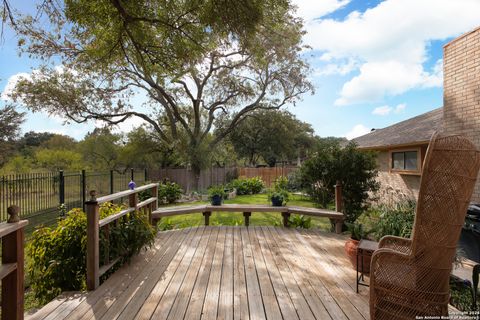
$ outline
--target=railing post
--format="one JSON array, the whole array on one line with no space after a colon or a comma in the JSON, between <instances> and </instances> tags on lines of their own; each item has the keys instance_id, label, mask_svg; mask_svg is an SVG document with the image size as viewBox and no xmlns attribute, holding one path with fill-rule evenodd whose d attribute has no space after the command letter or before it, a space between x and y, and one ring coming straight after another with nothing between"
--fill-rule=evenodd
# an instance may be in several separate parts
<instances>
[{"instance_id":1,"label":"railing post","mask_svg":"<svg viewBox=\"0 0 480 320\"><path fill-rule=\"evenodd\" d=\"M342 193L342 186L341 182L337 180L335 186L335 211L339 212L343 212L343 207L342 202L343 204Z\"/></svg>"},{"instance_id":2,"label":"railing post","mask_svg":"<svg viewBox=\"0 0 480 320\"><path fill-rule=\"evenodd\" d=\"M290 213L288 212L282 212L283 222L284 227L289 227L289 223Z\"/></svg>"},{"instance_id":3,"label":"railing post","mask_svg":"<svg viewBox=\"0 0 480 320\"><path fill-rule=\"evenodd\" d=\"M147 180L148 182L148 172L146 166L144 169L144 180L145 184Z\"/></svg>"},{"instance_id":4,"label":"railing post","mask_svg":"<svg viewBox=\"0 0 480 320\"><path fill-rule=\"evenodd\" d=\"M131 180L134 181L134 169L132 168L130 169L131 173Z\"/></svg>"},{"instance_id":5,"label":"railing post","mask_svg":"<svg viewBox=\"0 0 480 320\"><path fill-rule=\"evenodd\" d=\"M335 211L339 212L343 212L343 205L342 190L342 186L341 181L337 180L335 186ZM335 220L335 230L337 234L340 234L342 231L343 224L342 220Z\"/></svg>"},{"instance_id":6,"label":"railing post","mask_svg":"<svg viewBox=\"0 0 480 320\"><path fill-rule=\"evenodd\" d=\"M87 277L87 290L95 290L99 285L99 207L98 203L96 199L96 193L93 189L90 193L91 199L85 203L86 207L87 221Z\"/></svg>"},{"instance_id":7,"label":"railing post","mask_svg":"<svg viewBox=\"0 0 480 320\"><path fill-rule=\"evenodd\" d=\"M12 264L16 264L16 268L2 279L1 314L2 319L24 319L24 227L20 227L20 228L6 235L2 239L2 265ZM18 216L20 208L17 206L12 206L7 209L7 211L10 216L8 223L20 223ZM24 225L29 223L23 220Z\"/></svg>"},{"instance_id":8,"label":"railing post","mask_svg":"<svg viewBox=\"0 0 480 320\"><path fill-rule=\"evenodd\" d=\"M138 203L138 200L137 193L133 193L129 195L129 207L132 208L136 208Z\"/></svg>"},{"instance_id":9,"label":"railing post","mask_svg":"<svg viewBox=\"0 0 480 320\"><path fill-rule=\"evenodd\" d=\"M63 170L60 170L59 173L59 204L61 205L65 203L65 183L64 174Z\"/></svg>"},{"instance_id":10,"label":"railing post","mask_svg":"<svg viewBox=\"0 0 480 320\"><path fill-rule=\"evenodd\" d=\"M149 211L149 217L148 217L150 224L152 224L156 225L158 221L153 221L152 216L152 212L156 210L158 207L158 184L156 184L151 190L151 197L153 197L157 198L151 205L151 207Z\"/></svg>"},{"instance_id":11,"label":"railing post","mask_svg":"<svg viewBox=\"0 0 480 320\"><path fill-rule=\"evenodd\" d=\"M110 194L113 194L114 192L114 171L112 170L110 170Z\"/></svg>"}]
</instances>

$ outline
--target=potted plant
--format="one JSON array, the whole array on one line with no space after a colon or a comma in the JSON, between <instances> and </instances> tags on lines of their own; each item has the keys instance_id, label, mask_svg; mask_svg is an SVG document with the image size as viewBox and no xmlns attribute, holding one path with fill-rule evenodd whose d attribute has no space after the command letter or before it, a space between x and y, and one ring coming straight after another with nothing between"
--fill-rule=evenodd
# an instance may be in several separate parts
<instances>
[{"instance_id":1,"label":"potted plant","mask_svg":"<svg viewBox=\"0 0 480 320\"><path fill-rule=\"evenodd\" d=\"M271 202L272 206L285 206L288 201L288 192L284 190L277 190L269 193L269 198Z\"/></svg>"},{"instance_id":2,"label":"potted plant","mask_svg":"<svg viewBox=\"0 0 480 320\"><path fill-rule=\"evenodd\" d=\"M212 205L221 205L225 195L225 191L223 186L213 186L208 189L209 199Z\"/></svg>"},{"instance_id":3,"label":"potted plant","mask_svg":"<svg viewBox=\"0 0 480 320\"><path fill-rule=\"evenodd\" d=\"M366 231L363 225L357 222L353 222L355 223L347 224L348 229L351 235L349 239L345 242L345 250L346 254L350 261L355 271L357 267L357 250L359 243L361 239L366 239L369 233L370 232ZM369 273L371 258L371 256L363 256L363 273Z\"/></svg>"}]
</instances>

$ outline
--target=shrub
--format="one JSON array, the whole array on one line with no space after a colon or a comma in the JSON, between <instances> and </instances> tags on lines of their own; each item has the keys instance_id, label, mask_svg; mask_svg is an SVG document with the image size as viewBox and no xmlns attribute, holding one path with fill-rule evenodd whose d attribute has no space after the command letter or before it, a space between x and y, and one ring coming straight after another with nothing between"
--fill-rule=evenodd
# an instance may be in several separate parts
<instances>
[{"instance_id":1,"label":"shrub","mask_svg":"<svg viewBox=\"0 0 480 320\"><path fill-rule=\"evenodd\" d=\"M259 177L254 177L252 178L245 178L232 180L229 184L229 188L234 188L237 190L237 194L240 195L257 194L261 192L264 188L265 186L263 180Z\"/></svg>"},{"instance_id":2,"label":"shrub","mask_svg":"<svg viewBox=\"0 0 480 320\"><path fill-rule=\"evenodd\" d=\"M275 180L272 187L276 191L284 190L288 190L288 178L284 176L280 176L275 179Z\"/></svg>"},{"instance_id":3,"label":"shrub","mask_svg":"<svg viewBox=\"0 0 480 320\"><path fill-rule=\"evenodd\" d=\"M346 222L353 223L366 208L366 201L369 197L369 193L378 190L378 183L375 179L377 175L375 157L373 153L359 151L354 143L349 143L347 146L343 147L337 142L319 148L318 152L309 159L304 162L300 169L300 173L302 185L315 202L319 203L321 206L326 207L333 202L335 197L334 186L337 180L341 181L343 198L344 212L346 216Z\"/></svg>"},{"instance_id":4,"label":"shrub","mask_svg":"<svg viewBox=\"0 0 480 320\"><path fill-rule=\"evenodd\" d=\"M347 225L348 231L349 229L351 239L352 239L360 241L362 239L366 239L370 232L366 230L362 224L355 222L353 223L348 223Z\"/></svg>"},{"instance_id":5,"label":"shrub","mask_svg":"<svg viewBox=\"0 0 480 320\"><path fill-rule=\"evenodd\" d=\"M168 181L165 181L159 185L158 192L158 198L161 203L166 204L170 204L174 203L182 197L183 191L179 185L177 183Z\"/></svg>"},{"instance_id":6,"label":"shrub","mask_svg":"<svg viewBox=\"0 0 480 320\"><path fill-rule=\"evenodd\" d=\"M41 227L34 231L27 247L27 254L30 258L27 267L27 272L30 278L32 289L36 298L45 303L51 300L63 291L77 291L85 289L86 269L86 243L87 223L86 214L79 209L74 209L67 213L64 219L59 220L58 225L52 228L48 227ZM110 257L114 258L118 256L122 257L120 263L127 261L133 254L137 253L144 247L153 244L155 232L141 213L129 214L126 219L121 219L116 227L111 224L110 229ZM108 203L101 205L99 217L103 218L121 210L120 206ZM101 231L100 236L100 262L105 260L105 235Z\"/></svg>"},{"instance_id":7,"label":"shrub","mask_svg":"<svg viewBox=\"0 0 480 320\"><path fill-rule=\"evenodd\" d=\"M311 217L306 217L303 215L293 215L289 220L289 225L296 228L302 228L307 229L311 227Z\"/></svg>"},{"instance_id":8,"label":"shrub","mask_svg":"<svg viewBox=\"0 0 480 320\"><path fill-rule=\"evenodd\" d=\"M373 233L377 241L386 235L390 235L410 238L413 226L415 214L415 201L404 201L393 206L391 205L381 205L373 209L370 215L375 215L378 217L373 225Z\"/></svg>"},{"instance_id":9,"label":"shrub","mask_svg":"<svg viewBox=\"0 0 480 320\"><path fill-rule=\"evenodd\" d=\"M294 170L288 174L287 179L288 180L287 189L290 192L295 192L302 191L303 189L301 178L301 174L300 170Z\"/></svg>"}]
</instances>

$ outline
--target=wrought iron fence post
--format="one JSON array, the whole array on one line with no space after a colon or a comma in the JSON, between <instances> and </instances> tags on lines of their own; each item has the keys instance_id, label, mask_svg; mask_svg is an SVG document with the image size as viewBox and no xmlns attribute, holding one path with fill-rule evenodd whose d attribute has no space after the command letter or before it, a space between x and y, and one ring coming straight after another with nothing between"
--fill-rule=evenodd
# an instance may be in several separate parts
<instances>
[{"instance_id":1,"label":"wrought iron fence post","mask_svg":"<svg viewBox=\"0 0 480 320\"><path fill-rule=\"evenodd\" d=\"M130 169L131 173L131 180L134 181L134 169L132 168Z\"/></svg>"},{"instance_id":2,"label":"wrought iron fence post","mask_svg":"<svg viewBox=\"0 0 480 320\"><path fill-rule=\"evenodd\" d=\"M148 181L148 175L147 168L144 168L144 182Z\"/></svg>"},{"instance_id":3,"label":"wrought iron fence post","mask_svg":"<svg viewBox=\"0 0 480 320\"><path fill-rule=\"evenodd\" d=\"M63 170L60 170L59 173L59 201L60 205L64 204L65 202L65 179Z\"/></svg>"},{"instance_id":4,"label":"wrought iron fence post","mask_svg":"<svg viewBox=\"0 0 480 320\"><path fill-rule=\"evenodd\" d=\"M114 171L112 170L110 170L110 194L113 194L114 192Z\"/></svg>"},{"instance_id":5,"label":"wrought iron fence post","mask_svg":"<svg viewBox=\"0 0 480 320\"><path fill-rule=\"evenodd\" d=\"M82 199L82 206L84 213L86 209L86 172L87 171L83 170L81 172L81 181Z\"/></svg>"}]
</instances>

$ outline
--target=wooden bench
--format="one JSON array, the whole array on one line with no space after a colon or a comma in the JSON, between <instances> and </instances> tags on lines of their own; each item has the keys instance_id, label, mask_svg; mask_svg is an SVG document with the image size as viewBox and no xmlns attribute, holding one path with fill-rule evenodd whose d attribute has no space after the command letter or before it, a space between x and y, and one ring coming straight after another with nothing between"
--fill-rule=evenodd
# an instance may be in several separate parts
<instances>
[{"instance_id":1,"label":"wooden bench","mask_svg":"<svg viewBox=\"0 0 480 320\"><path fill-rule=\"evenodd\" d=\"M207 205L185 206L180 206L160 208L152 212L152 220L160 220L161 218L175 215L201 213L203 214L205 221L205 225L209 225L209 219L212 212L243 212L245 226L249 226L249 220L252 212L277 212L282 214L284 227L288 227L289 218L291 214L298 214L319 217L328 217L335 225L336 233L341 233L344 217L343 213L331 210L302 207L273 206L265 205L259 205L227 204L217 206Z\"/></svg>"}]
</instances>

